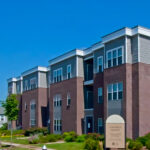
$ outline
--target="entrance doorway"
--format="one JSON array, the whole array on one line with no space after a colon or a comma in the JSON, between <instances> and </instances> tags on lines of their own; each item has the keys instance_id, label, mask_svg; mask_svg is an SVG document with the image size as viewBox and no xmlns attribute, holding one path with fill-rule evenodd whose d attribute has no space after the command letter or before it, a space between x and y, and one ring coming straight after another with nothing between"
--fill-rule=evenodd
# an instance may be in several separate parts
<instances>
[{"instance_id":1,"label":"entrance doorway","mask_svg":"<svg viewBox=\"0 0 150 150\"><path fill-rule=\"evenodd\" d=\"M87 117L86 118L86 133L92 133L93 131L93 117L89 116Z\"/></svg>"}]
</instances>

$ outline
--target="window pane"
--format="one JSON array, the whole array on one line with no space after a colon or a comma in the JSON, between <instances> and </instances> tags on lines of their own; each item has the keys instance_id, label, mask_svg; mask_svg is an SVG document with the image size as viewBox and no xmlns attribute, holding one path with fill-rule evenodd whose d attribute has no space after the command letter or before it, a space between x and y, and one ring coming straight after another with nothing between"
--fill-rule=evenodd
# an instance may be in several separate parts
<instances>
[{"instance_id":1,"label":"window pane","mask_svg":"<svg viewBox=\"0 0 150 150\"><path fill-rule=\"evenodd\" d=\"M111 60L108 60L108 67L109 67L113 66L111 64Z\"/></svg>"},{"instance_id":2,"label":"window pane","mask_svg":"<svg viewBox=\"0 0 150 150\"><path fill-rule=\"evenodd\" d=\"M116 58L117 56L117 51L115 49L113 52L113 58Z\"/></svg>"},{"instance_id":3,"label":"window pane","mask_svg":"<svg viewBox=\"0 0 150 150\"><path fill-rule=\"evenodd\" d=\"M120 91L118 94L118 98L120 101L123 97L123 92Z\"/></svg>"},{"instance_id":4,"label":"window pane","mask_svg":"<svg viewBox=\"0 0 150 150\"><path fill-rule=\"evenodd\" d=\"M122 63L122 56L118 57L118 65L121 65Z\"/></svg>"},{"instance_id":5,"label":"window pane","mask_svg":"<svg viewBox=\"0 0 150 150\"><path fill-rule=\"evenodd\" d=\"M118 84L118 91L123 91L123 83L121 82L119 83Z\"/></svg>"},{"instance_id":6,"label":"window pane","mask_svg":"<svg viewBox=\"0 0 150 150\"><path fill-rule=\"evenodd\" d=\"M121 56L122 56L122 48L119 48L118 51L118 57Z\"/></svg>"},{"instance_id":7,"label":"window pane","mask_svg":"<svg viewBox=\"0 0 150 150\"><path fill-rule=\"evenodd\" d=\"M108 60L110 60L112 56L110 51L109 53L108 51L107 56Z\"/></svg>"}]
</instances>

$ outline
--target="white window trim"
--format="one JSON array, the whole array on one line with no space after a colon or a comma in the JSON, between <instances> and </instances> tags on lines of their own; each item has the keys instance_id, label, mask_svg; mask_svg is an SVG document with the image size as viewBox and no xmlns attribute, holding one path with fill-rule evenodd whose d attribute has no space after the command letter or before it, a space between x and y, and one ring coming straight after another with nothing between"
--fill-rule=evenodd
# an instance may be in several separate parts
<instances>
[{"instance_id":1,"label":"white window trim","mask_svg":"<svg viewBox=\"0 0 150 150\"><path fill-rule=\"evenodd\" d=\"M107 50L106 55L106 68L110 68L115 66L108 67L108 53L111 52L111 64L113 64L113 51L117 50L121 48L122 50L122 64L124 64L124 46L120 46L109 50ZM117 59L118 57L118 50L117 52ZM118 60L116 65L117 67L118 65Z\"/></svg>"},{"instance_id":2,"label":"white window trim","mask_svg":"<svg viewBox=\"0 0 150 150\"><path fill-rule=\"evenodd\" d=\"M102 73L104 69L104 67L103 56L99 56L98 58L97 56L97 74L99 71L99 59L103 58L102 59Z\"/></svg>"},{"instance_id":3,"label":"white window trim","mask_svg":"<svg viewBox=\"0 0 150 150\"><path fill-rule=\"evenodd\" d=\"M70 66L70 78L72 78L72 67L70 63L68 66L67 64L67 80L68 78L68 69Z\"/></svg>"},{"instance_id":4,"label":"white window trim","mask_svg":"<svg viewBox=\"0 0 150 150\"><path fill-rule=\"evenodd\" d=\"M61 75L61 81L63 81L63 68L62 67L54 70L53 71L53 83L57 83L58 82L57 79L58 73L57 73L60 69L62 74ZM56 71L56 82L54 82L54 75Z\"/></svg>"},{"instance_id":5,"label":"white window trim","mask_svg":"<svg viewBox=\"0 0 150 150\"><path fill-rule=\"evenodd\" d=\"M111 83L107 85L107 101L109 101L108 98L108 92L109 94L108 90L108 86L111 85L112 87L111 92L112 96L112 100L110 101L116 101L121 100L123 100L118 98L118 94L119 92L123 92L123 87L122 87L122 90L118 90L120 89L118 87L119 83L122 83L122 86L123 86L123 82L122 80L121 82L120 82ZM117 91L114 92L117 92L117 99L115 100L113 98L113 92L114 94L113 85L116 84L117 84Z\"/></svg>"}]
</instances>

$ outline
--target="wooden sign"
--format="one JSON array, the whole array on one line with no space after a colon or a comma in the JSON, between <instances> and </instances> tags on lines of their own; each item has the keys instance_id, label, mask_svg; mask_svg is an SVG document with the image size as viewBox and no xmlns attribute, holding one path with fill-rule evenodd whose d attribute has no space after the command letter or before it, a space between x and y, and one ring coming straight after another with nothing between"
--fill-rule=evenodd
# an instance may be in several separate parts
<instances>
[{"instance_id":1,"label":"wooden sign","mask_svg":"<svg viewBox=\"0 0 150 150\"><path fill-rule=\"evenodd\" d=\"M111 115L111 116L107 118L106 123L106 131L105 136L106 138L105 137L106 141L106 148L125 148L125 124L124 120L121 116L117 115Z\"/></svg>"}]
</instances>

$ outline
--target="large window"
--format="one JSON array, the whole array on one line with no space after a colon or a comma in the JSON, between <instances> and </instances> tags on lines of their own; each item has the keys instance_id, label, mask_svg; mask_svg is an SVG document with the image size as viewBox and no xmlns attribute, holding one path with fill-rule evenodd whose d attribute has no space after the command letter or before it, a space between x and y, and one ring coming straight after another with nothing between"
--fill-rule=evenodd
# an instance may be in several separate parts
<instances>
[{"instance_id":1,"label":"large window","mask_svg":"<svg viewBox=\"0 0 150 150\"><path fill-rule=\"evenodd\" d=\"M28 80L25 80L24 85L25 83L24 90L25 91L27 91L29 89L28 86Z\"/></svg>"},{"instance_id":2,"label":"large window","mask_svg":"<svg viewBox=\"0 0 150 150\"><path fill-rule=\"evenodd\" d=\"M54 131L58 132L62 131L62 123L61 119L54 119Z\"/></svg>"},{"instance_id":3,"label":"large window","mask_svg":"<svg viewBox=\"0 0 150 150\"><path fill-rule=\"evenodd\" d=\"M37 82L36 77L32 78L30 80L30 88L31 90L37 88Z\"/></svg>"},{"instance_id":4,"label":"large window","mask_svg":"<svg viewBox=\"0 0 150 150\"><path fill-rule=\"evenodd\" d=\"M121 47L117 48L116 48L112 50L109 50L107 53L107 68L120 65L123 64L123 48Z\"/></svg>"},{"instance_id":5,"label":"large window","mask_svg":"<svg viewBox=\"0 0 150 150\"><path fill-rule=\"evenodd\" d=\"M70 79L71 77L71 65L67 65L67 79Z\"/></svg>"},{"instance_id":6,"label":"large window","mask_svg":"<svg viewBox=\"0 0 150 150\"><path fill-rule=\"evenodd\" d=\"M62 81L62 68L60 68L58 69L53 71L53 81L54 83Z\"/></svg>"},{"instance_id":7,"label":"large window","mask_svg":"<svg viewBox=\"0 0 150 150\"><path fill-rule=\"evenodd\" d=\"M107 89L108 93L108 97L107 95L109 101L114 100L119 100L123 99L123 83L121 82L118 83L108 84Z\"/></svg>"},{"instance_id":8,"label":"large window","mask_svg":"<svg viewBox=\"0 0 150 150\"><path fill-rule=\"evenodd\" d=\"M31 127L36 125L36 106L35 101L31 101L30 106L30 123Z\"/></svg>"},{"instance_id":9,"label":"large window","mask_svg":"<svg viewBox=\"0 0 150 150\"><path fill-rule=\"evenodd\" d=\"M61 95L57 94L58 95L54 96L54 107L60 107L62 104Z\"/></svg>"},{"instance_id":10,"label":"large window","mask_svg":"<svg viewBox=\"0 0 150 150\"><path fill-rule=\"evenodd\" d=\"M103 56L101 56L97 58L97 72L103 72Z\"/></svg>"},{"instance_id":11,"label":"large window","mask_svg":"<svg viewBox=\"0 0 150 150\"><path fill-rule=\"evenodd\" d=\"M103 101L103 93L102 88L98 88L98 103L102 103Z\"/></svg>"},{"instance_id":12,"label":"large window","mask_svg":"<svg viewBox=\"0 0 150 150\"><path fill-rule=\"evenodd\" d=\"M98 133L102 133L101 132L103 126L103 122L102 118L98 118Z\"/></svg>"}]
</instances>

